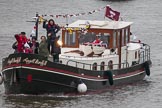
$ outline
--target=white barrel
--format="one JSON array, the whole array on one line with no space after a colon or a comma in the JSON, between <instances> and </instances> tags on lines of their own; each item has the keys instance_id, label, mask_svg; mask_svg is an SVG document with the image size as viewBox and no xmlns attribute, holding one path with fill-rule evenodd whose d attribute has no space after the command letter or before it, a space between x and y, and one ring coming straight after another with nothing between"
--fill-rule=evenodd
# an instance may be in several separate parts
<instances>
[{"instance_id":1,"label":"white barrel","mask_svg":"<svg viewBox=\"0 0 162 108\"><path fill-rule=\"evenodd\" d=\"M85 93L87 90L87 86L83 83L80 84L79 83L77 89L79 93Z\"/></svg>"}]
</instances>

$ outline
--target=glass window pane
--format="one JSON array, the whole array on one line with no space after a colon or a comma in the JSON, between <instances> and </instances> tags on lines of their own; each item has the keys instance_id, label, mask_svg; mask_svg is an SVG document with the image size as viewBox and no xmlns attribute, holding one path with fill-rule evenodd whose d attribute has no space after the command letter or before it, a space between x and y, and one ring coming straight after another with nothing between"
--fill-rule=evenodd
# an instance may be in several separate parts
<instances>
[{"instance_id":1,"label":"glass window pane","mask_svg":"<svg viewBox=\"0 0 162 108\"><path fill-rule=\"evenodd\" d=\"M113 47L116 48L116 37L117 33L118 32L114 31L113 36Z\"/></svg>"},{"instance_id":2,"label":"glass window pane","mask_svg":"<svg viewBox=\"0 0 162 108\"><path fill-rule=\"evenodd\" d=\"M67 32L65 34L65 45L68 46L74 46L76 43L76 33L74 32L71 33Z\"/></svg>"},{"instance_id":3,"label":"glass window pane","mask_svg":"<svg viewBox=\"0 0 162 108\"><path fill-rule=\"evenodd\" d=\"M124 40L125 42L124 35L124 29L122 29L122 46L124 46L125 45Z\"/></svg>"},{"instance_id":4,"label":"glass window pane","mask_svg":"<svg viewBox=\"0 0 162 108\"><path fill-rule=\"evenodd\" d=\"M128 43L128 28L126 28L126 43Z\"/></svg>"}]
</instances>

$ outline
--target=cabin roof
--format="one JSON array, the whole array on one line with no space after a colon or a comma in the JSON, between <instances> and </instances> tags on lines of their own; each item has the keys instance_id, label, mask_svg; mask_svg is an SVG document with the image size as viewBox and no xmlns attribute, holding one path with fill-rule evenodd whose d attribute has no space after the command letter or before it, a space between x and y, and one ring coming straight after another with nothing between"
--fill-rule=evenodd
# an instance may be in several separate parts
<instances>
[{"instance_id":1,"label":"cabin roof","mask_svg":"<svg viewBox=\"0 0 162 108\"><path fill-rule=\"evenodd\" d=\"M94 21L90 20L78 20L68 25L68 27L75 28L85 28L86 27L86 23L89 23L91 25L90 28L99 29L121 29L126 27L132 24L133 22L118 21L104 21L92 20Z\"/></svg>"}]
</instances>

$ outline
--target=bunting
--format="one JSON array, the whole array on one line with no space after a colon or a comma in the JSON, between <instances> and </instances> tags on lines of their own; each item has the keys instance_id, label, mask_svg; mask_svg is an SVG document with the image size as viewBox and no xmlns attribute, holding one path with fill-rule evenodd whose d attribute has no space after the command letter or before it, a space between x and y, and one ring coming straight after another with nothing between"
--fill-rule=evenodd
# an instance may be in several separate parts
<instances>
[{"instance_id":1,"label":"bunting","mask_svg":"<svg viewBox=\"0 0 162 108\"><path fill-rule=\"evenodd\" d=\"M95 10L84 13L70 14L64 14L54 15L50 15L44 14L46 15L41 15L41 17L48 17L61 18L59 17L66 18L73 17L77 17L85 15L89 15L100 11L106 8L106 6Z\"/></svg>"},{"instance_id":2,"label":"bunting","mask_svg":"<svg viewBox=\"0 0 162 108\"><path fill-rule=\"evenodd\" d=\"M113 20L118 21L119 20L120 12L116 11L112 9L111 9L109 5L108 5L106 6L105 6L101 8L91 11L82 13L72 14L65 14L51 15L46 14L42 15L39 15L40 20L38 21L42 22L43 21L43 17L47 17L60 18L66 18L77 17L85 15L90 15L94 13L98 12L104 9L106 9L105 13L105 17L107 17Z\"/></svg>"},{"instance_id":3,"label":"bunting","mask_svg":"<svg viewBox=\"0 0 162 108\"><path fill-rule=\"evenodd\" d=\"M50 15L45 14L43 15L39 15L39 24L40 24L45 20L44 17L49 17L58 18L62 18L60 17L64 18L77 17L85 15L90 15L94 13L98 12L106 8L105 16L113 20L114 20L118 21L119 19L120 12L118 12L114 10L112 10L108 5L106 6L105 6L101 8L91 11L84 13L70 14L66 14ZM85 28L68 28L68 26L66 27L62 26L61 29L66 30L71 34L72 34L72 31L75 30L79 31L84 34L85 34L89 31L88 30L91 26L89 22L86 22L86 24ZM35 34L35 29L36 29L34 25L34 28L31 33L31 36ZM37 17L34 17L35 20Z\"/></svg>"}]
</instances>

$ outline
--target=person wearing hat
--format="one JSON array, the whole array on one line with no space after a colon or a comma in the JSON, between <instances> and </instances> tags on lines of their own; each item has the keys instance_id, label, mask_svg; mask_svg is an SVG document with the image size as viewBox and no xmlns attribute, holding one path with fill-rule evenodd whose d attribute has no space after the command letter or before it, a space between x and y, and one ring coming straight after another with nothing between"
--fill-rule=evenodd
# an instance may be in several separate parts
<instances>
[{"instance_id":1,"label":"person wearing hat","mask_svg":"<svg viewBox=\"0 0 162 108\"><path fill-rule=\"evenodd\" d=\"M56 36L56 32L57 34L60 29L60 27L56 24L55 23L53 19L50 19L46 25L47 20L46 19L43 23L43 28L45 28L47 32L47 36L48 46L47 45L49 53L52 55L52 50L50 50L54 48L54 43Z\"/></svg>"}]
</instances>

